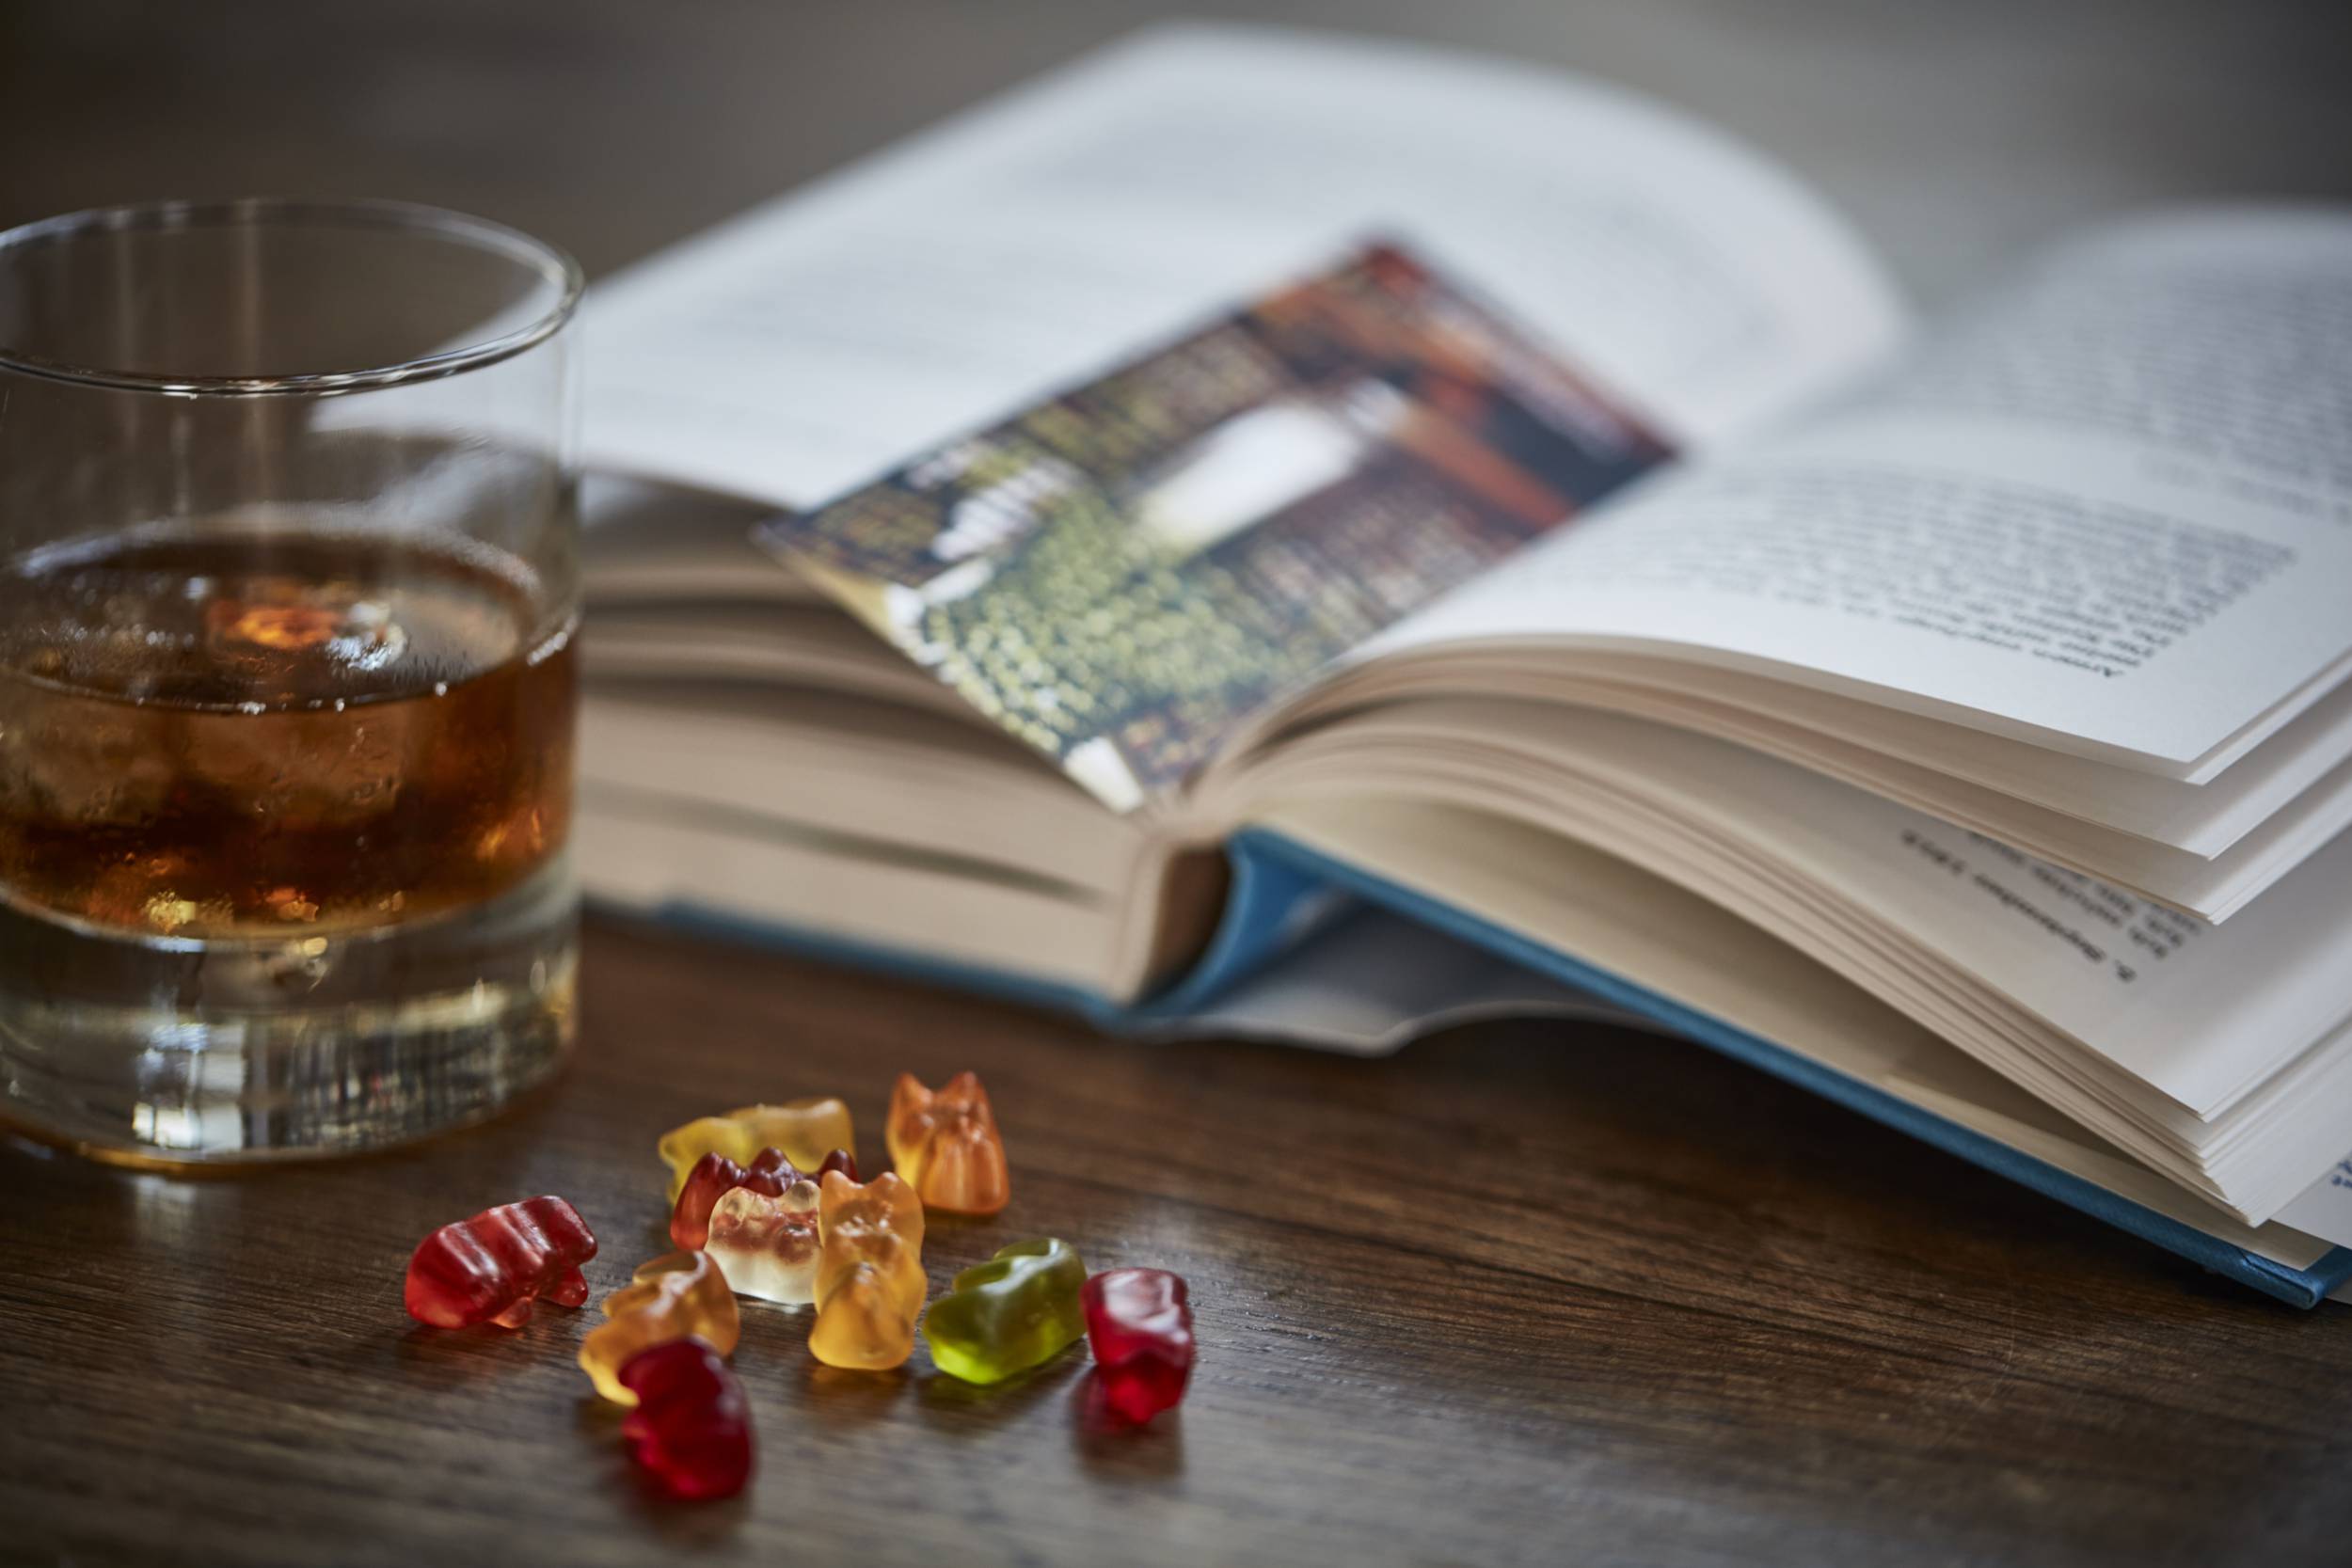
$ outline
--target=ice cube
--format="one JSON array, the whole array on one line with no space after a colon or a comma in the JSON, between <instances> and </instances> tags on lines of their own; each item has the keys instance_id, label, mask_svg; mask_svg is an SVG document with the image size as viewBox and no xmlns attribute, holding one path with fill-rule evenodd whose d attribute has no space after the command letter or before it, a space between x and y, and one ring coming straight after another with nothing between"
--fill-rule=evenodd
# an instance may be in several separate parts
<instances>
[{"instance_id":1,"label":"ice cube","mask_svg":"<svg viewBox=\"0 0 2352 1568\"><path fill-rule=\"evenodd\" d=\"M151 725L141 723L138 714L109 712L96 705L75 703L52 721L26 723L24 743L10 747L7 756L13 772L7 793L24 792L33 812L83 825L127 824L151 820L163 810L175 778L171 761L157 748Z\"/></svg>"},{"instance_id":2,"label":"ice cube","mask_svg":"<svg viewBox=\"0 0 2352 1568\"><path fill-rule=\"evenodd\" d=\"M255 723L221 716L206 720L204 744L187 751L189 771L208 785L246 804L255 815L289 825L349 824L363 821L392 807L399 787L408 744L407 728L395 714L361 707L337 717L328 712L290 714L281 711Z\"/></svg>"},{"instance_id":3,"label":"ice cube","mask_svg":"<svg viewBox=\"0 0 2352 1568\"><path fill-rule=\"evenodd\" d=\"M205 608L206 639L213 653L256 672L277 668L297 678L306 654L327 670L378 671L396 660L405 649L408 638L384 601L354 597L350 585L306 586L263 578L264 584L279 590L267 599L219 597Z\"/></svg>"}]
</instances>

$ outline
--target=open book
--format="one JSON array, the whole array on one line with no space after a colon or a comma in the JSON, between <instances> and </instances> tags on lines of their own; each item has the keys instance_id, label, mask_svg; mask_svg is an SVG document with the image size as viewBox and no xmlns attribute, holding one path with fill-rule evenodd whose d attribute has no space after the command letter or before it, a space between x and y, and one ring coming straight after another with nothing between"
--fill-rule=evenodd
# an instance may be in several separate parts
<instances>
[{"instance_id":1,"label":"open book","mask_svg":"<svg viewBox=\"0 0 2352 1568\"><path fill-rule=\"evenodd\" d=\"M580 863L592 894L1144 1018L1185 1016L1280 979L1302 941L1334 974L1332 911L1345 893L1760 1062L2287 1297L2310 1302L2352 1275L2352 1189L2332 1175L2352 1139L2352 214L2272 208L2155 214L2031 255L1972 304L1915 327L1860 242L1788 178L1709 130L1594 83L1390 45L1237 28L1150 33L663 254L594 291L587 319L589 463L665 484L605 484L592 505Z\"/></svg>"}]
</instances>

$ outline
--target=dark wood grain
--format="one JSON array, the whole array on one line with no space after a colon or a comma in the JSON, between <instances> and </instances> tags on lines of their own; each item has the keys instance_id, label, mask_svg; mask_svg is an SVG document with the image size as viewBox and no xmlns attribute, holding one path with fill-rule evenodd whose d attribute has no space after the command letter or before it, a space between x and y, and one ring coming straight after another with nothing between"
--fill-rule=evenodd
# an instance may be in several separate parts
<instances>
[{"instance_id":1,"label":"dark wood grain","mask_svg":"<svg viewBox=\"0 0 2352 1568\"><path fill-rule=\"evenodd\" d=\"M195 1181L123 1173L0 1142L0 1562L2310 1562L2352 1560L2352 1314L2290 1312L1982 1173L1691 1046L1594 1028L1501 1025L1453 1034L1376 1064L1244 1045L1137 1047L1038 1014L608 922L591 929L580 1059L556 1090L494 1126L405 1153L316 1169ZM600 272L1167 8L1153 0L654 5L636 0L234 7L20 0L0 10L0 222L112 200L269 191L398 195L487 212L566 244ZM762 1474L739 1502L675 1510L644 1496L573 1357L584 1323L556 1310L516 1337L415 1330L397 1301L406 1252L431 1226L529 1192L570 1195L602 1232L599 1291L662 1245L659 1131L740 1100L839 1090L859 1114L868 1161L893 1072L986 1074L1009 1131L1017 1198L997 1222L937 1225L927 1251L934 1282L1020 1234L1064 1235L1095 1265L1156 1262L1193 1280L1203 1357L1190 1403L1142 1434L1090 1430L1083 1354L984 1397L930 1373L834 1377L809 1363L802 1315L752 1308L739 1357L762 1442ZM2352 108L2325 24L2341 7L1903 7L1692 0L1645 6L1296 2L1262 8L1290 20L1348 20L1601 71L1679 100L1786 153L1855 212L1930 293L1973 280L1989 258L2086 211L2154 196L2243 190L2346 196Z\"/></svg>"},{"instance_id":2,"label":"dark wood grain","mask_svg":"<svg viewBox=\"0 0 2352 1568\"><path fill-rule=\"evenodd\" d=\"M2026 1193L1691 1046L1618 1032L1528 1025L1465 1031L1375 1064L1241 1044L1140 1048L1041 1015L624 925L596 924L586 953L585 1038L576 1069L551 1095L498 1124L413 1151L315 1170L193 1181L109 1170L22 1146L0 1148L0 1559L316 1563L528 1559L622 1564L681 1546L740 1561L1466 1561L2340 1560L2352 1525L2352 1322L2277 1307ZM516 1336L415 1329L398 1307L405 1253L427 1228L494 1201L547 1190L569 1195L604 1238L589 1275L601 1294L665 1243L657 1133L694 1114L749 1100L842 1091L872 1161L891 1074L982 1070L1008 1128L1016 1201L994 1222L937 1221L926 1255L935 1282L1021 1234L1060 1234L1095 1265L1173 1267L1192 1280L1203 1358L1187 1405L1141 1434L1090 1429L1083 1352L986 1395L914 1364L898 1376L833 1375L808 1359L804 1313L749 1307L737 1363L755 1406L762 1471L746 1498L696 1510L660 1507L627 1473L613 1418L572 1363L585 1321L554 1309Z\"/></svg>"}]
</instances>

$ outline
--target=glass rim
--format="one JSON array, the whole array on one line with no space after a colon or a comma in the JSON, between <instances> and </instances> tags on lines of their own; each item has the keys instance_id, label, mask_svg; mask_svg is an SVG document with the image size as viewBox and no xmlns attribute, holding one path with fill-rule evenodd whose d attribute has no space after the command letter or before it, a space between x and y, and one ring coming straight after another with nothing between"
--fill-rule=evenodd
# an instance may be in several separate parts
<instances>
[{"instance_id":1,"label":"glass rim","mask_svg":"<svg viewBox=\"0 0 2352 1568\"><path fill-rule=\"evenodd\" d=\"M0 369L77 385L181 396L331 395L442 378L496 364L552 338L574 316L584 290L584 274L570 254L509 225L430 204L378 198L246 198L220 201L169 200L87 209L40 219L0 231L0 259L28 246L101 233L162 232L237 225L319 221L436 235L501 254L535 272L558 290L555 303L529 323L498 336L384 365L353 370L260 376L209 375L138 372L56 360L0 343Z\"/></svg>"}]
</instances>

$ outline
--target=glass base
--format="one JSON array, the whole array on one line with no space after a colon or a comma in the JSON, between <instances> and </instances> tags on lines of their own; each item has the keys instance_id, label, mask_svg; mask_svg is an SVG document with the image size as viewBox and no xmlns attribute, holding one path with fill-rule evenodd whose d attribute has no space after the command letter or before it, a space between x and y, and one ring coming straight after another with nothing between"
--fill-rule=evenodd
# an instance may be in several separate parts
<instances>
[{"instance_id":1,"label":"glass base","mask_svg":"<svg viewBox=\"0 0 2352 1568\"><path fill-rule=\"evenodd\" d=\"M143 1164L216 1164L323 1157L386 1148L481 1120L555 1074L573 1040L578 897L567 857L560 857L519 887L489 903L444 919L330 935L197 940L129 938L0 905L0 1118L37 1137L96 1156Z\"/></svg>"}]
</instances>

